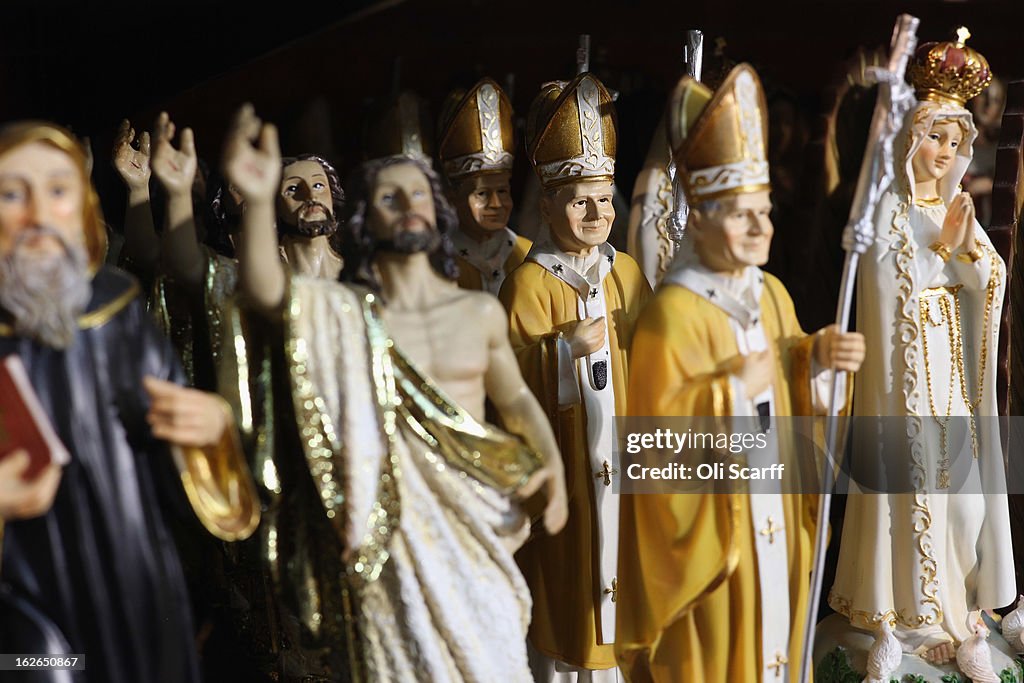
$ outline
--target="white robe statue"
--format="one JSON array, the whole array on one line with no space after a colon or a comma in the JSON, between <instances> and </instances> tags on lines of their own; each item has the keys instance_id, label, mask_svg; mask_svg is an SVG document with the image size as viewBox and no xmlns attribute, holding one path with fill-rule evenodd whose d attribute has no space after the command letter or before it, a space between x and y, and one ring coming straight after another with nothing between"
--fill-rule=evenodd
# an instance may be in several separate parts
<instances>
[{"instance_id":1,"label":"white robe statue","mask_svg":"<svg viewBox=\"0 0 1024 683\"><path fill-rule=\"evenodd\" d=\"M835 583L828 603L857 628L875 632L882 620L889 622L906 653L923 654L944 643L959 644L971 636L980 610L1005 606L1016 596L1003 458L997 421L996 356L1007 268L981 226L976 224L974 260L959 250L952 254L934 250L945 216L972 156L972 143L977 134L970 113L958 106L925 101L909 113L895 146L897 177L878 207L875 242L862 259L857 292L857 327L867 338L867 356L857 379L851 483ZM963 135L945 175L937 180L937 198L916 197L912 160L938 121L956 120Z\"/></svg>"}]
</instances>

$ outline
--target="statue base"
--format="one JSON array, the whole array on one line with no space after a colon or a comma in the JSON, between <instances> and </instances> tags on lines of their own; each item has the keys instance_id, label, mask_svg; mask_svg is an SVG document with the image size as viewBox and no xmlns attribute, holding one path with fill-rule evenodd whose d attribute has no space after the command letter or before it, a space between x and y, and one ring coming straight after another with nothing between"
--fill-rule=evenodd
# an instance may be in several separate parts
<instances>
[{"instance_id":1,"label":"statue base","mask_svg":"<svg viewBox=\"0 0 1024 683\"><path fill-rule=\"evenodd\" d=\"M867 655L874 641L873 634L851 628L846 618L834 613L820 622L816 629L813 658L816 683L861 683L865 677ZM966 683L969 679L959 671L954 661L944 665L934 664L914 655L904 654L900 665L889 683ZM999 674L1002 683L1024 683L1024 663L1001 635L999 628L986 614L985 620L990 632L988 641L992 654L993 669Z\"/></svg>"}]
</instances>

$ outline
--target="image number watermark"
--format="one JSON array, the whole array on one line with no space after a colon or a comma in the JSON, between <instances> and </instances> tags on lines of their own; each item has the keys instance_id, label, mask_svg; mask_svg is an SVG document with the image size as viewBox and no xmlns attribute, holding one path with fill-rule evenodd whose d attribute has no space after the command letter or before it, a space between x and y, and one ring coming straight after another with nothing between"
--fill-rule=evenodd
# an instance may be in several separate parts
<instances>
[{"instance_id":1,"label":"image number watermark","mask_svg":"<svg viewBox=\"0 0 1024 683\"><path fill-rule=\"evenodd\" d=\"M0 671L59 671L64 670L85 671L85 656L81 654L66 654L62 655L44 654L0 654Z\"/></svg>"}]
</instances>

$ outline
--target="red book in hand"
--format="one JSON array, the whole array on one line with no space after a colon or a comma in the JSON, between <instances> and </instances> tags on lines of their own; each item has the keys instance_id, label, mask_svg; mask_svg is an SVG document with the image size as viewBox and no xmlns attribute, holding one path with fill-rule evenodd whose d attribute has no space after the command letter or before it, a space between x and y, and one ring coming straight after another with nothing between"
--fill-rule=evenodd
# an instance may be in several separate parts
<instances>
[{"instance_id":1,"label":"red book in hand","mask_svg":"<svg viewBox=\"0 0 1024 683\"><path fill-rule=\"evenodd\" d=\"M36 477L51 463L66 465L70 460L69 453L53 429L32 387L23 364L18 355L9 355L0 360L0 461L22 449L28 453L30 460L29 468L23 473L23 480L30 480Z\"/></svg>"}]
</instances>

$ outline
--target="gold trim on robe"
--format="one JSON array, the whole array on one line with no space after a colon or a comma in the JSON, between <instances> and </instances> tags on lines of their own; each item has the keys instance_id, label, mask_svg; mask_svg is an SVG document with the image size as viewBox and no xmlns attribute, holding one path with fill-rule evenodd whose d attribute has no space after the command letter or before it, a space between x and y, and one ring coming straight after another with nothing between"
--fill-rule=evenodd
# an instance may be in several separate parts
<instances>
[{"instance_id":1,"label":"gold trim on robe","mask_svg":"<svg viewBox=\"0 0 1024 683\"><path fill-rule=\"evenodd\" d=\"M616 665L613 645L597 645L602 586L599 579L600 559L594 536L597 511L591 484L593 476L587 451L586 416L581 403L559 408L558 354L556 346L558 335L578 318L577 291L533 261L526 261L507 277L499 296L510 316L510 339L524 378L551 420L566 469L569 517L565 530L553 537L540 536L530 540L516 556L530 586L534 601L533 619L530 628L530 643L544 655L582 668L609 669ZM610 274L602 282L609 313L607 318L611 364L609 375L615 392L615 414L625 416L629 363L627 355L637 317L651 294L650 286L634 260L624 253L617 253Z\"/></svg>"},{"instance_id":2,"label":"gold trim on robe","mask_svg":"<svg viewBox=\"0 0 1024 683\"><path fill-rule=\"evenodd\" d=\"M257 529L261 516L259 499L246 462L238 432L233 422L233 414L229 405L220 398L220 408L230 422L217 446L205 449L171 446L172 451L186 495L195 513L205 528L218 539L229 542L247 539Z\"/></svg>"},{"instance_id":3,"label":"gold trim on robe","mask_svg":"<svg viewBox=\"0 0 1024 683\"><path fill-rule=\"evenodd\" d=\"M681 494L623 495L622 503L616 655L626 678L633 683L758 681L762 672L755 532L751 522L749 497L739 493L715 493L710 489ZM704 416L714 421L713 429L729 429L723 420L732 414L729 375L739 349L727 314L701 296L679 285L663 285L638 321L631 352L629 414L638 417ZM776 349L775 415L811 415L809 366L814 339L801 331L788 293L776 278L766 274L761 300L761 319L770 348ZM790 625L788 661L799 662L809 588L815 521L816 495L781 494L789 565ZM789 666L789 681L799 681L799 666ZM793 449L780 443L780 456ZM806 381L809 386L797 388L794 383Z\"/></svg>"}]
</instances>

